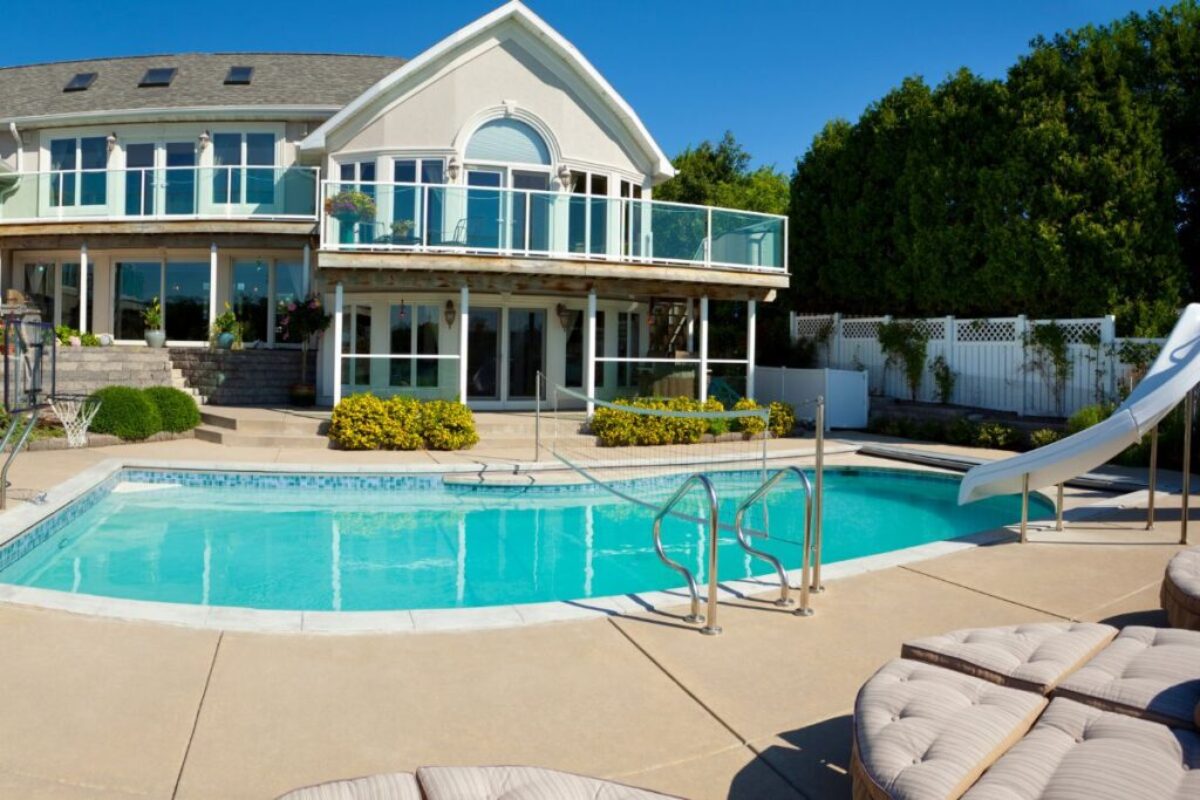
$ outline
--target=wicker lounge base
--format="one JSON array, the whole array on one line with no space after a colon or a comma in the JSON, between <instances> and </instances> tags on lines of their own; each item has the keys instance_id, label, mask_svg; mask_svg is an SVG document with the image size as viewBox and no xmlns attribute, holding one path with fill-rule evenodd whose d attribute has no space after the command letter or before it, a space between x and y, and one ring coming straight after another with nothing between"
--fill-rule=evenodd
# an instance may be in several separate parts
<instances>
[{"instance_id":1,"label":"wicker lounge base","mask_svg":"<svg viewBox=\"0 0 1200 800\"><path fill-rule=\"evenodd\" d=\"M1193 630L1200 630L1200 547L1192 547L1176 554L1168 563L1160 594L1161 606L1166 612L1171 627Z\"/></svg>"}]
</instances>

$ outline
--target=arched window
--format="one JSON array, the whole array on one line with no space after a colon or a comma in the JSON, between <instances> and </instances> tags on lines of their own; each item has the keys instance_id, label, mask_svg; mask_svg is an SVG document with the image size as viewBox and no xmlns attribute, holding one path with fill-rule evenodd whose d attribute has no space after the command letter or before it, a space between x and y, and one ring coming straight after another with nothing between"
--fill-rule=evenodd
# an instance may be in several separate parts
<instances>
[{"instance_id":1,"label":"arched window","mask_svg":"<svg viewBox=\"0 0 1200 800\"><path fill-rule=\"evenodd\" d=\"M502 118L489 121L476 130L469 141L465 155L468 160L549 165L551 160L548 146L539 133L529 124L512 118Z\"/></svg>"}]
</instances>

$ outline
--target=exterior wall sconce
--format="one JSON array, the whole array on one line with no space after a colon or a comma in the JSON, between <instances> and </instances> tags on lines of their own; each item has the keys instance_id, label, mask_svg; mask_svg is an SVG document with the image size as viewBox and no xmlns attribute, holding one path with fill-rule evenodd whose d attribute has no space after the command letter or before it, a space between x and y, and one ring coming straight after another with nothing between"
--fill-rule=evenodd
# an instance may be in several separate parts
<instances>
[{"instance_id":1,"label":"exterior wall sconce","mask_svg":"<svg viewBox=\"0 0 1200 800\"><path fill-rule=\"evenodd\" d=\"M202 151L206 149L211 140L211 136L209 130L204 130L198 138L199 148Z\"/></svg>"},{"instance_id":2,"label":"exterior wall sconce","mask_svg":"<svg viewBox=\"0 0 1200 800\"><path fill-rule=\"evenodd\" d=\"M569 187L571 175L571 170L569 166L565 164L561 164L557 172L557 176L561 185L565 188Z\"/></svg>"},{"instance_id":3,"label":"exterior wall sconce","mask_svg":"<svg viewBox=\"0 0 1200 800\"><path fill-rule=\"evenodd\" d=\"M444 318L448 327L453 327L457 314L456 309L452 300L447 300L444 307Z\"/></svg>"},{"instance_id":4,"label":"exterior wall sconce","mask_svg":"<svg viewBox=\"0 0 1200 800\"><path fill-rule=\"evenodd\" d=\"M447 166L447 174L450 181L453 182L457 180L461 165L456 155L452 155L449 160Z\"/></svg>"},{"instance_id":5,"label":"exterior wall sconce","mask_svg":"<svg viewBox=\"0 0 1200 800\"><path fill-rule=\"evenodd\" d=\"M108 134L106 139L107 149L107 153L111 154L116 147L118 142L118 140L115 132Z\"/></svg>"},{"instance_id":6,"label":"exterior wall sconce","mask_svg":"<svg viewBox=\"0 0 1200 800\"><path fill-rule=\"evenodd\" d=\"M564 330L569 331L572 326L576 312L570 309L561 302L557 304L555 311L559 321Z\"/></svg>"}]
</instances>

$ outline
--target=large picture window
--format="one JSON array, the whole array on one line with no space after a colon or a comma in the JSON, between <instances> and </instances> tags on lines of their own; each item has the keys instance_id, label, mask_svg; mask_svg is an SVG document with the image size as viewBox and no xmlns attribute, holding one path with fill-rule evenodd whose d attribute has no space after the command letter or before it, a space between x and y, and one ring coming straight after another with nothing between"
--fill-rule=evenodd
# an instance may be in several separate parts
<instances>
[{"instance_id":1,"label":"large picture window","mask_svg":"<svg viewBox=\"0 0 1200 800\"><path fill-rule=\"evenodd\" d=\"M192 262L170 261L166 264L165 298L163 304L165 330L168 340L179 341L206 341L209 337L209 300L210 272L208 262Z\"/></svg>"},{"instance_id":2,"label":"large picture window","mask_svg":"<svg viewBox=\"0 0 1200 800\"><path fill-rule=\"evenodd\" d=\"M106 205L107 199L107 161L108 153L107 138L102 136L51 140L50 147L49 205L53 207L88 206Z\"/></svg>"},{"instance_id":3,"label":"large picture window","mask_svg":"<svg viewBox=\"0 0 1200 800\"><path fill-rule=\"evenodd\" d=\"M146 329L142 315L145 309L157 298L161 297L162 279L162 264L158 262L116 262L113 275L114 287L114 337L123 340L135 340L143 338Z\"/></svg>"},{"instance_id":4,"label":"large picture window","mask_svg":"<svg viewBox=\"0 0 1200 800\"><path fill-rule=\"evenodd\" d=\"M275 136L271 133L215 133L212 138L214 171L213 178L213 202L217 204L241 204L268 205L274 203L274 194L276 150Z\"/></svg>"},{"instance_id":5,"label":"large picture window","mask_svg":"<svg viewBox=\"0 0 1200 800\"><path fill-rule=\"evenodd\" d=\"M236 318L242 323L242 335L245 342L267 341L270 291L269 262L261 259L250 261L234 261L232 273L231 302Z\"/></svg>"},{"instance_id":6,"label":"large picture window","mask_svg":"<svg viewBox=\"0 0 1200 800\"><path fill-rule=\"evenodd\" d=\"M371 354L371 307L367 305L353 305L347 311L347 324L343 328L341 345L343 354ZM352 358L342 360L342 383L351 386L369 386L371 382L371 359L363 358Z\"/></svg>"},{"instance_id":7,"label":"large picture window","mask_svg":"<svg viewBox=\"0 0 1200 800\"><path fill-rule=\"evenodd\" d=\"M393 164L393 181L398 184L411 184L393 187L391 242L395 244L415 244L420 242L424 230L428 243L440 243L444 205L443 190L430 190L427 194L420 186L444 184L444 162L440 159L394 159ZM426 196L429 204L422 209Z\"/></svg>"}]
</instances>

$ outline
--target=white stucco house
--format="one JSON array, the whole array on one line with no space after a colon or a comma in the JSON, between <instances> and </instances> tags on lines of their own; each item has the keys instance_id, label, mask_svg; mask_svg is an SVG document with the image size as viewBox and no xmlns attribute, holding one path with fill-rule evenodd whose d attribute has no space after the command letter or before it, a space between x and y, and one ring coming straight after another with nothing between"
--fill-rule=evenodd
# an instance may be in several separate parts
<instances>
[{"instance_id":1,"label":"white stucco house","mask_svg":"<svg viewBox=\"0 0 1200 800\"><path fill-rule=\"evenodd\" d=\"M786 220L782 217L654 201L654 187L674 174L673 167L635 111L574 46L519 2L509 2L407 61L389 57L237 53L118 58L0 69L0 281L40 304L45 319L133 344L142 339L141 308L160 297L171 347L207 346L212 320L229 304L242 322L248 348L277 348L279 315L288 303L315 291L336 318L319 346L317 392L325 405L357 390L464 399L478 409L520 409L534 402L536 375L602 398L654 390L709 392L711 375L743 392L754 362L754 307L788 285ZM707 309L712 302L737 302L748 325L742 348L718 358L708 352Z\"/></svg>"}]
</instances>

